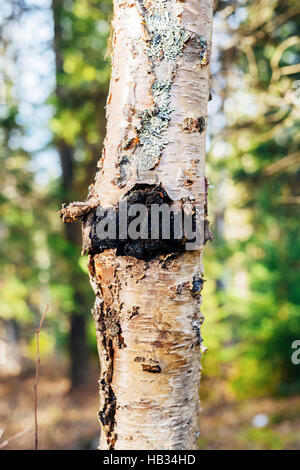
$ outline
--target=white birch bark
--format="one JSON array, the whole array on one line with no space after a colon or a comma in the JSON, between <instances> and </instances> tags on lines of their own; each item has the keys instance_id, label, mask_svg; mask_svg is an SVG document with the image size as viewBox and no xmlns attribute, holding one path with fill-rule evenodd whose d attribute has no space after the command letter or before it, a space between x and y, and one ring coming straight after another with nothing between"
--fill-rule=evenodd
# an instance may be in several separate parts
<instances>
[{"instance_id":1,"label":"white birch bark","mask_svg":"<svg viewBox=\"0 0 300 470\"><path fill-rule=\"evenodd\" d=\"M137 185L154 185L163 187L171 200L183 205L188 201L206 212L205 148L207 107L209 96L209 59L211 48L212 18L213 0L114 0L112 73L107 106L107 133L103 153L89 200L80 206L75 204L63 209L64 220L69 222L84 215L84 249L88 251L91 281L96 293L94 313L101 365L100 392L101 449L196 449L198 423L202 317L200 311L200 292L203 284L202 249L158 256L148 261L131 256L117 256L115 248L96 253L89 237L95 209L99 203L103 207L114 207Z\"/></svg>"}]
</instances>

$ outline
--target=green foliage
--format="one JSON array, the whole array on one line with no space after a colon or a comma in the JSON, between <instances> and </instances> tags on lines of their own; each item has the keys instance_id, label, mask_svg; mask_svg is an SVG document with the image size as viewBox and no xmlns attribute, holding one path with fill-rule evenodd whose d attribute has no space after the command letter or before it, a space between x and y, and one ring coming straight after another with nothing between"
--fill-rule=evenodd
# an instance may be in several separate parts
<instances>
[{"instance_id":1,"label":"green foliage","mask_svg":"<svg viewBox=\"0 0 300 470\"><path fill-rule=\"evenodd\" d=\"M284 395L300 392L299 367L291 363L291 343L300 336L300 284L299 195L300 154L299 149L299 108L293 83L300 78L299 67L292 70L284 67L299 64L300 47L291 37L299 28L299 15L292 15L293 1L271 3L257 15L259 1L244 3L248 17L230 35L236 34L234 46L222 54L223 73L226 78L224 112L227 122L226 129L213 138L209 161L209 177L215 189L210 193L210 213L214 218L215 245L206 250L205 261L208 283L215 286L204 291L204 310L207 318L204 334L209 351L204 366L206 375L222 373L232 391L239 397L259 396L270 393ZM238 17L240 9L238 5L231 16ZM254 440L260 436L251 435Z\"/></svg>"},{"instance_id":2,"label":"green foliage","mask_svg":"<svg viewBox=\"0 0 300 470\"><path fill-rule=\"evenodd\" d=\"M204 381L201 389L205 391L205 381L223 379L226 396L242 398L270 394L286 395L300 392L299 366L291 364L292 342L300 338L299 241L299 108L293 83L299 79L299 67L294 74L290 68L299 64L299 44L292 39L299 28L299 14L291 13L298 4L294 1L254 2L218 2L227 9L222 20L232 41L232 45L220 50L221 69L214 78L213 95L215 101L218 78L225 98L220 110L211 117L212 143L208 160L208 175L213 188L209 194L209 209L215 241L206 245L204 260L207 280L203 293L203 310L206 318L203 330L204 340L209 349L203 363ZM22 138L27 130L20 124L19 113L23 98L17 99L10 90L18 83L6 75L7 101L6 106L1 105L0 158L0 209L1 317L6 321L15 320L33 355L32 337L44 304L48 301L51 306L43 339L43 350L50 354L51 348L59 348L62 355L67 348L70 315L90 312L94 294L89 287L84 258L80 258L80 233L70 242L56 213L61 203L85 198L88 186L93 180L105 130L104 110L110 67L106 58L112 0L65 0L52 2L57 28L54 43L47 46L55 49L57 62L56 88L46 102L54 111L50 124L52 135L51 145L59 149L64 145L71 149L73 170L71 187L67 186L63 176L57 174L43 187L38 184L35 168L35 155L23 149ZM254 442L264 442L264 447L273 448L270 431L250 429L242 438ZM87 333L89 345L95 350L94 328L90 321ZM216 387L212 387L210 394L216 393Z\"/></svg>"},{"instance_id":3,"label":"green foliage","mask_svg":"<svg viewBox=\"0 0 300 470\"><path fill-rule=\"evenodd\" d=\"M4 321L15 321L26 344L29 357L33 354L34 332L40 316L46 302L51 304L45 327L43 349L48 352L56 346L63 354L67 348L70 325L70 315L83 314L90 318L89 314L93 301L93 294L88 282L87 270L84 265L86 258L80 259L80 226L72 227L74 234L70 237L56 214L62 202L86 197L88 186L93 180L105 130L105 102L111 63L105 58L112 5L111 0L54 0L52 4L53 24L53 41L44 44L46 53L52 50L56 57L56 86L44 104L51 107L53 116L49 124L52 134L51 142L44 144L44 149L54 145L60 154L67 146L71 160L67 162L68 167L61 175L57 174L44 186L39 182L40 174L36 174L37 155L24 150L22 139L32 122L21 123L19 109L24 105L21 93L12 93L13 88L18 89L19 83L17 78L10 78L9 69L1 70L0 80L4 75L7 94L5 105L0 103L0 118L1 122L0 173L2 184L0 191L0 211L1 315ZM15 38L10 20L2 17L0 34L10 38L10 43L3 42L4 66L14 60L12 54ZM27 12L18 8L17 22L31 14L30 7ZM95 341L94 330L88 326L90 347ZM61 158L61 169L66 162Z\"/></svg>"}]
</instances>

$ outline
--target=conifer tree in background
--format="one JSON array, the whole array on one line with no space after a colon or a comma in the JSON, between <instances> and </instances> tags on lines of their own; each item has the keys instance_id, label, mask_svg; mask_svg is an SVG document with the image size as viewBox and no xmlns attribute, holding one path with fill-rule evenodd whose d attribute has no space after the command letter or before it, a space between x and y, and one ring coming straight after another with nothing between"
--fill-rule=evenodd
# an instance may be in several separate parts
<instances>
[{"instance_id":1,"label":"conifer tree in background","mask_svg":"<svg viewBox=\"0 0 300 470\"><path fill-rule=\"evenodd\" d=\"M104 106L106 95L107 82L105 78L110 65L104 59L106 40L107 19L111 10L110 0L94 1L85 3L79 2L68 3L62 0L52 0L53 27L53 46L55 57L56 86L52 98L55 105L55 116L51 123L54 144L60 157L61 177L57 197L72 201L75 196L81 198L86 194L86 189L96 165L99 139L105 132ZM68 339L70 366L70 375L72 390L85 385L89 377L90 359L87 330L88 314L87 304L93 305L89 290L84 281L85 274L77 261L81 240L80 227L65 225L59 245L56 240L52 258L57 257L56 264L61 264L57 281L72 286L72 294L64 309L69 321L70 328ZM81 160L79 165L78 160L79 153Z\"/></svg>"}]
</instances>

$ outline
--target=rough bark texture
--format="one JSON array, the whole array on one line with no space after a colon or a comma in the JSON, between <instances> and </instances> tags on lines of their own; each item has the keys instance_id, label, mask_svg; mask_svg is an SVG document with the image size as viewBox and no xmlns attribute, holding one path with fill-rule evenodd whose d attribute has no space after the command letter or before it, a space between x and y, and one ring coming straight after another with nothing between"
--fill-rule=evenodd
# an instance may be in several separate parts
<instances>
[{"instance_id":1,"label":"rough bark texture","mask_svg":"<svg viewBox=\"0 0 300 470\"><path fill-rule=\"evenodd\" d=\"M185 251L163 254L158 253L150 260L140 259L136 256L117 255L117 249L97 250L91 232L97 205L104 207L116 207L119 201L138 187L142 189L154 185L162 187L172 201L183 205L188 202L206 211L207 182L205 178L205 136L207 105L209 97L209 58L211 46L212 0L114 0L112 76L107 104L107 135L95 182L85 203L74 203L62 209L61 214L66 222L83 218L83 250L88 252L91 282L97 296L93 312L96 327L99 353L101 363L100 394L101 449L196 449L199 402L200 362L202 347L201 331L200 294L203 284L203 271L201 261L201 251ZM206 238L212 237L206 225Z\"/></svg>"}]
</instances>

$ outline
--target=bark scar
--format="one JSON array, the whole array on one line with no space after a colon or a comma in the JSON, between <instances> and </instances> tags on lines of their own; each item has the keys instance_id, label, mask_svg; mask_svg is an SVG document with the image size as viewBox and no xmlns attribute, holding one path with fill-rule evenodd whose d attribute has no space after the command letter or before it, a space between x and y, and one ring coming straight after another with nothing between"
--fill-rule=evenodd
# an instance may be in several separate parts
<instances>
[{"instance_id":1,"label":"bark scar","mask_svg":"<svg viewBox=\"0 0 300 470\"><path fill-rule=\"evenodd\" d=\"M118 437L114 430L115 425L116 401L116 396L112 388L112 384L114 369L114 349L113 338L110 333L106 323L109 318L107 309L104 308L104 302L96 298L95 306L92 312L95 320L96 330L98 334L99 342L101 350L101 354L105 360L104 362L105 366L101 367L99 385L103 393L102 397L103 399L102 406L98 413L98 416L103 428L106 437L108 448L109 450L113 450Z\"/></svg>"},{"instance_id":2,"label":"bark scar","mask_svg":"<svg viewBox=\"0 0 300 470\"><path fill-rule=\"evenodd\" d=\"M142 364L142 370L146 372L153 373L159 373L161 372L161 368L158 364L152 365L154 364Z\"/></svg>"}]
</instances>

